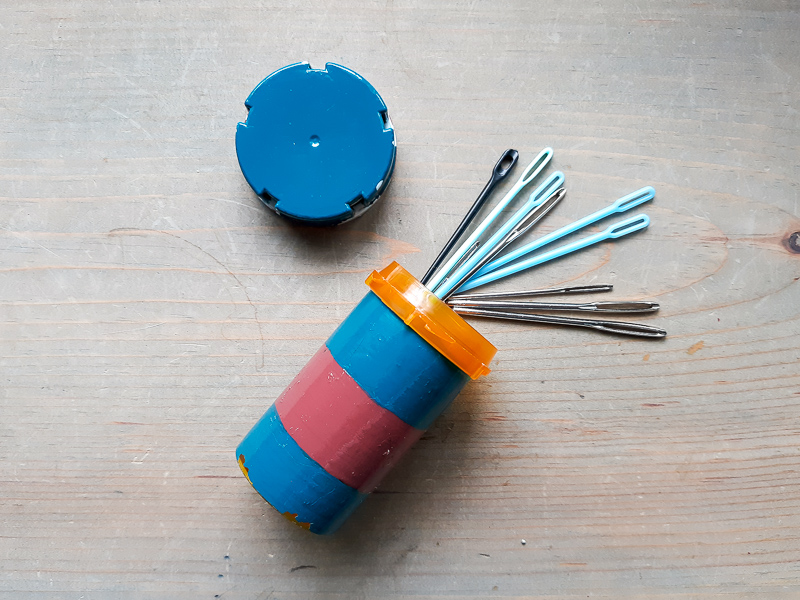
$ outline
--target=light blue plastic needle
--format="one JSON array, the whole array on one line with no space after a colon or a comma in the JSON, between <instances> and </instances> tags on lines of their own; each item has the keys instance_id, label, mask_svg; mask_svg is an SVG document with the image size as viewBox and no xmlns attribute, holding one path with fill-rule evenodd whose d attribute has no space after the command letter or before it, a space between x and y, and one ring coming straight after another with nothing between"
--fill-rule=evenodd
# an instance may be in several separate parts
<instances>
[{"instance_id":1,"label":"light blue plastic needle","mask_svg":"<svg viewBox=\"0 0 800 600\"><path fill-rule=\"evenodd\" d=\"M472 280L497 270L503 266L570 234L599 221L613 214L622 213L653 199L655 192L653 187L647 186L619 199L609 206L595 212L517 249L501 256L490 262L478 271ZM462 291L469 288L462 286Z\"/></svg>"},{"instance_id":2,"label":"light blue plastic needle","mask_svg":"<svg viewBox=\"0 0 800 600\"><path fill-rule=\"evenodd\" d=\"M549 261L566 255L606 240L619 238L646 228L651 221L646 214L639 214L611 226L605 230L576 241L507 266L482 276L475 276L461 286L458 291L463 292L514 274Z\"/></svg>"},{"instance_id":3,"label":"light blue plastic needle","mask_svg":"<svg viewBox=\"0 0 800 600\"><path fill-rule=\"evenodd\" d=\"M472 247L476 241L491 225L498 216L525 186L529 183L547 166L553 155L553 149L548 147L543 150L526 168L518 180L497 205L450 258L427 283L428 289L433 290L451 273L455 266Z\"/></svg>"},{"instance_id":4,"label":"light blue plastic needle","mask_svg":"<svg viewBox=\"0 0 800 600\"><path fill-rule=\"evenodd\" d=\"M436 296L444 300L457 288L479 270L481 265L489 261L511 241L505 238L521 223L531 217L535 218L534 224L547 214L565 196L563 191L555 198L556 191L564 182L564 175L561 171L557 171L549 177L533 192L525 203L504 223L500 227L485 244L481 244L450 276L445 278L437 288L432 290Z\"/></svg>"}]
</instances>

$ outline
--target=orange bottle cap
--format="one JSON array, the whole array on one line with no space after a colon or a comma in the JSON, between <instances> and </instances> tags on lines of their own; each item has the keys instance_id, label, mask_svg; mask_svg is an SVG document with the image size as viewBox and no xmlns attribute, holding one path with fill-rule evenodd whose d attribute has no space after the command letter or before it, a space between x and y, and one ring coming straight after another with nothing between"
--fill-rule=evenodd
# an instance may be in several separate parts
<instances>
[{"instance_id":1,"label":"orange bottle cap","mask_svg":"<svg viewBox=\"0 0 800 600\"><path fill-rule=\"evenodd\" d=\"M373 271L366 280L366 284L382 301L391 310L421 337L471 378L475 379L490 372L488 365L496 353L496 348L461 317L431 292L406 270L395 261L380 271Z\"/></svg>"}]
</instances>

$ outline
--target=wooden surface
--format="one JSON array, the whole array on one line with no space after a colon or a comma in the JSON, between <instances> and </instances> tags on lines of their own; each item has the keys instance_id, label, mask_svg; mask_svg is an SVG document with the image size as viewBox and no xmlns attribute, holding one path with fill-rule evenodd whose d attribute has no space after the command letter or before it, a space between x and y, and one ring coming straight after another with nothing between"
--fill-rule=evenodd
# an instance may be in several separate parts
<instances>
[{"instance_id":1,"label":"wooden surface","mask_svg":"<svg viewBox=\"0 0 800 600\"><path fill-rule=\"evenodd\" d=\"M323 2L127 1L9 2L0 5L0 594L3 598L338 599L413 598L800 598L800 233L800 82L800 7L795 1L652 2ZM258 497L237 470L233 447L363 294L366 274L395 258L420 276L477 194L502 150L515 146L524 165L547 144L556 150L552 168L566 173L568 198L539 230L548 231L649 183L657 189L650 230L505 282L508 289L572 282L614 282L616 298L656 298L664 308L651 322L671 333L662 343L635 342L584 331L478 321L475 325L500 348L491 376L472 384L338 534L322 539L287 523ZM340 62L364 75L383 94L398 134L398 165L388 193L365 216L343 227L323 231L294 227L264 209L241 177L232 142L248 91L274 69L297 60Z\"/></svg>"}]
</instances>

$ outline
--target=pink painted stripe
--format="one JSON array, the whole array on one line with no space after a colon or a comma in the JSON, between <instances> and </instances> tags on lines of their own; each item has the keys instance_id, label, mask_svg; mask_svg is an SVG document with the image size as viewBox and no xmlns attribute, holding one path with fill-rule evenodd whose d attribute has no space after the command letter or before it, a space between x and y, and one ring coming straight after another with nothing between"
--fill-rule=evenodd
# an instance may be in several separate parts
<instances>
[{"instance_id":1,"label":"pink painted stripe","mask_svg":"<svg viewBox=\"0 0 800 600\"><path fill-rule=\"evenodd\" d=\"M407 424L390 411L377 405L335 361L327 347L323 346L312 358L277 400L275 406L285 429L304 451L330 474L349 486L365 492L371 491L404 453L424 432Z\"/></svg>"}]
</instances>

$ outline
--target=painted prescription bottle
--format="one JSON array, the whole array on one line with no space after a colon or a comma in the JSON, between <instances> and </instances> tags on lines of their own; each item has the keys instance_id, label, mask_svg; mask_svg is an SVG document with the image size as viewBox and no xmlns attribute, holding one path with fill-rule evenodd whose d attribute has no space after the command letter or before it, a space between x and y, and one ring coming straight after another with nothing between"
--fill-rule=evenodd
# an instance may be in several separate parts
<instances>
[{"instance_id":1,"label":"painted prescription bottle","mask_svg":"<svg viewBox=\"0 0 800 600\"><path fill-rule=\"evenodd\" d=\"M365 280L370 290L241 442L236 451L239 466L257 492L284 516L315 533L333 533L377 485L396 462L446 408L469 380L485 375L497 349L396 262L380 271L375 271Z\"/></svg>"}]
</instances>

